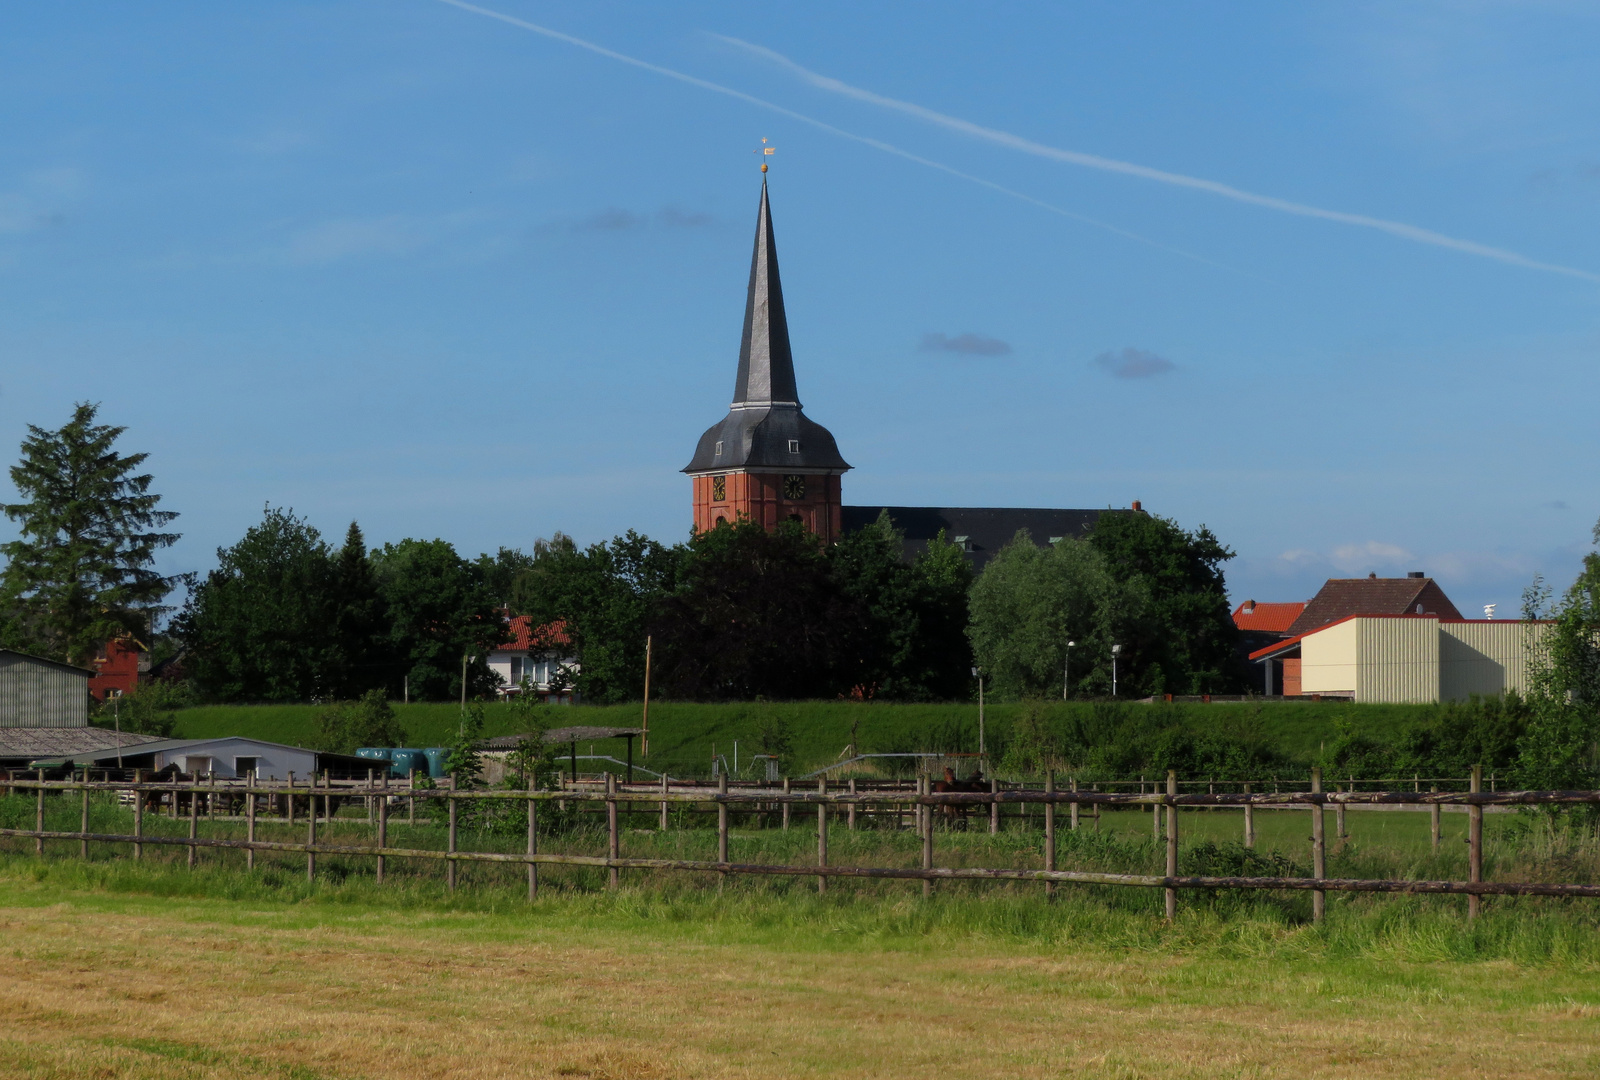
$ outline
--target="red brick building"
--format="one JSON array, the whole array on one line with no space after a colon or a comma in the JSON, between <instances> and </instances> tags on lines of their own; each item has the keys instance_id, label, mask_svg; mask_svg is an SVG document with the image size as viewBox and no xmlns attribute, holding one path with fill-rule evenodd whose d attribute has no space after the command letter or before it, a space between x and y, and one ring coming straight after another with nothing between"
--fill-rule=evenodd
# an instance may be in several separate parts
<instances>
[{"instance_id":1,"label":"red brick building","mask_svg":"<svg viewBox=\"0 0 1600 1080\"><path fill-rule=\"evenodd\" d=\"M763 180L736 384L728 416L702 435L691 463L684 469L693 482L694 528L699 532L744 517L771 530L784 520L798 521L827 543L841 537L841 476L852 467L843 460L831 433L805 416L798 395L783 300L766 184Z\"/></svg>"},{"instance_id":2,"label":"red brick building","mask_svg":"<svg viewBox=\"0 0 1600 1080\"><path fill-rule=\"evenodd\" d=\"M103 702L109 696L119 696L131 693L137 684L140 674L148 669L148 654L138 642L129 637L105 643L92 663L96 673L88 680L91 696Z\"/></svg>"}]
</instances>

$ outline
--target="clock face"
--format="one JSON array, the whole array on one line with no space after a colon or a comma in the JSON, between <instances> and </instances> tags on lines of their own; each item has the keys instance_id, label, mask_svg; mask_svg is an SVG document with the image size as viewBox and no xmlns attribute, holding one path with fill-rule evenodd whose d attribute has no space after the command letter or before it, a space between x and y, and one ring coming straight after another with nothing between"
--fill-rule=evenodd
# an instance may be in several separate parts
<instances>
[{"instance_id":1,"label":"clock face","mask_svg":"<svg viewBox=\"0 0 1600 1080\"><path fill-rule=\"evenodd\" d=\"M721 475L712 477L711 488L712 486L712 500L720 502L726 500L726 477Z\"/></svg>"},{"instance_id":2,"label":"clock face","mask_svg":"<svg viewBox=\"0 0 1600 1080\"><path fill-rule=\"evenodd\" d=\"M790 500L803 500L806 496L806 477L802 475L788 475L784 477L783 492L784 498Z\"/></svg>"}]
</instances>

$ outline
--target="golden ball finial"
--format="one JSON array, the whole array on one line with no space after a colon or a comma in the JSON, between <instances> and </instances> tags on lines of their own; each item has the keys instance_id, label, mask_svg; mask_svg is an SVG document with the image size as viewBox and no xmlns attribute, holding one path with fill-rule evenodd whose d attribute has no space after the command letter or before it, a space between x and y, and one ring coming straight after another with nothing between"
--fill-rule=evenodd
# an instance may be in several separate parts
<instances>
[{"instance_id":1,"label":"golden ball finial","mask_svg":"<svg viewBox=\"0 0 1600 1080\"><path fill-rule=\"evenodd\" d=\"M768 166L766 163L762 163L761 168L761 173L766 173L768 170Z\"/></svg>"}]
</instances>

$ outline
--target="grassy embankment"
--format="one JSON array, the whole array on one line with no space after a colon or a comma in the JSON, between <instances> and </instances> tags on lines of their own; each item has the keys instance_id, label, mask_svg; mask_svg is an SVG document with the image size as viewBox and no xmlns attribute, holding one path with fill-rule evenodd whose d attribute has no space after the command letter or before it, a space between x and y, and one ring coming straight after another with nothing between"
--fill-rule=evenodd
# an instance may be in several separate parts
<instances>
[{"instance_id":1,"label":"grassy embankment","mask_svg":"<svg viewBox=\"0 0 1600 1080\"><path fill-rule=\"evenodd\" d=\"M735 878L722 893L707 881L629 876L619 894L552 870L539 902L526 904L520 883L467 867L461 892L402 869L380 890L367 868L326 857L317 886L304 883L303 863L270 864L247 877L232 854L203 853L201 868L186 872L170 853L141 865L104 850L84 865L67 849L38 860L12 845L0 858L0 920L11 962L0 992L0 1074L48 1077L521 1077L924 1076L1254 1077L1579 1076L1600 1070L1600 921L1592 904L1492 901L1479 923L1466 923L1457 900L1364 897L1331 901L1327 924L1308 926L1293 897L1185 897L1175 924L1162 924L1156 892L1065 888L1048 904L1036 887L945 888L926 902L914 883L834 887L819 900L805 878L777 883ZM1066 865L1156 859L1144 814L1107 815L1101 842L1063 845ZM1336 866L1417 847L1426 815L1352 814L1361 843L1335 855ZM962 861L1016 861L1037 848L1037 834L1019 829L999 837L941 834L941 848ZM812 840L806 829L737 831L735 856L803 858ZM838 859L916 857L914 836L835 833ZM711 849L709 829L653 837L630 831L625 851ZM1272 845L1295 844L1304 815L1286 813L1261 823ZM1536 839L1518 838L1492 817L1491 842L1509 855ZM1200 837L1226 815L1185 814L1184 832ZM420 824L396 839L422 846L436 830ZM596 845L594 834L562 838L564 848ZM353 839L364 827L349 821L332 830ZM1592 870L1593 839L1575 844Z\"/></svg>"},{"instance_id":2,"label":"grassy embankment","mask_svg":"<svg viewBox=\"0 0 1600 1080\"><path fill-rule=\"evenodd\" d=\"M734 741L739 741L742 761L758 750L759 733L774 717L786 721L794 743L787 770L795 775L834 761L850 742L854 725L857 745L866 752L923 749L930 735L961 732L963 741L976 747L977 708L974 704L891 704L824 701L820 702L704 704L654 703L651 708L651 766L681 775L707 774L713 749L731 759ZM1245 725L1287 757L1308 763L1324 742L1333 740L1336 722L1343 719L1359 731L1381 735L1422 715L1429 706L1402 706L1273 702L1131 707L1160 709L1177 722L1199 728L1218 725ZM176 733L181 737L244 735L295 745L307 745L315 738L314 705L206 706L180 711ZM458 705L432 704L395 705L411 746L440 745L453 739L461 716ZM616 706L576 706L550 710L555 725L638 726L641 707L636 703ZM1042 708L1047 722L1071 710L1089 710L1088 703L1049 703L1034 706L1006 703L986 707L988 736L1002 742L1024 708ZM486 735L517 734L514 719L505 704L485 704ZM593 752L623 757L622 741L593 743Z\"/></svg>"}]
</instances>

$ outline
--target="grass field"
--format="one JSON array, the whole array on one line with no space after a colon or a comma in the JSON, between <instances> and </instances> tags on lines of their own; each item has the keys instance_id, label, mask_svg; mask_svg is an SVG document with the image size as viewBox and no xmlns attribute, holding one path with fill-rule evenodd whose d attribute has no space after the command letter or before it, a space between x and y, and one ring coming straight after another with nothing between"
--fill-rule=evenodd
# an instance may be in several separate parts
<instances>
[{"instance_id":1,"label":"grass field","mask_svg":"<svg viewBox=\"0 0 1600 1080\"><path fill-rule=\"evenodd\" d=\"M1305 895L1184 893L1175 923L1162 922L1158 890L1061 887L1052 903L1037 884L944 885L927 901L915 882L837 882L819 899L810 878L734 878L720 890L710 874L628 872L620 892L606 893L599 870L546 868L540 900L530 905L517 867L464 866L462 889L448 894L436 865L391 865L391 881L377 887L370 859L321 857L317 884L306 884L303 857L265 855L252 875L237 852L205 851L192 871L176 848L149 848L142 864L108 844L79 861L76 842L55 841L41 860L26 841L0 841L0 928L10 964L0 987L0 1075L56 1078L635 1077L1243 1077L1594 1076L1600 1064L1600 906L1590 901L1492 900L1476 924L1465 921L1460 898L1330 897L1328 921L1310 925ZM1349 839L1332 843L1330 874L1460 876L1465 815L1446 814L1443 850L1431 852L1426 813L1351 812ZM1597 880L1600 852L1591 829L1556 829L1515 815L1488 815L1489 877ZM1062 838L1062 866L1155 869L1161 857L1147 815L1129 810ZM937 834L940 865L1039 865L1038 823L1013 819L998 838L978 829ZM739 820L731 841L735 860L804 862L814 854L814 824L802 818L788 831ZM908 831L832 828L832 862L913 866L919 841ZM1182 868L1238 851L1239 814L1196 811L1181 814ZM654 832L644 814L623 835L624 854L708 858L716 838L706 826ZM1259 856L1304 862L1308 813L1258 812ZM582 826L545 839L544 850L600 851L602 831ZM426 816L391 833L404 846L442 847L442 830ZM331 842L371 842L365 820L351 815L320 831ZM91 830L126 830L130 813L108 800L92 805ZM0 798L5 825L31 823L32 798ZM49 827L76 828L76 804L47 799ZM466 832L463 849L509 849L516 838ZM304 837L303 828L261 822L262 836ZM201 820L203 835L237 834L238 822ZM149 831L181 833L188 823L146 816Z\"/></svg>"},{"instance_id":2,"label":"grass field","mask_svg":"<svg viewBox=\"0 0 1600 1080\"><path fill-rule=\"evenodd\" d=\"M977 710L974 704L900 704L824 701L820 702L702 704L656 703L651 706L651 766L681 775L707 775L713 750L732 759L734 743L739 741L744 761L757 749L760 730L774 717L786 720L794 741L788 771L797 774L835 760L853 739L862 750L885 751L923 748L929 733L959 732L976 749ZM1163 709L1177 721L1197 725L1248 722L1284 754L1308 762L1324 742L1334 738L1336 723L1342 719L1358 730L1378 734L1415 719L1427 706L1359 705L1337 702L1269 702L1130 707ZM305 705L201 706L179 712L176 734L187 738L242 735L295 745L308 745L315 739L315 706ZM395 705L411 746L442 745L455 738L461 714L457 704ZM571 706L551 710L555 725L638 726L639 704L612 706ZM1001 741L1025 705L1002 703L986 707L987 734ZM485 704L486 735L517 734L515 717L505 704ZM1041 706L1046 715L1092 707L1085 703L1049 703ZM622 741L595 742L593 752L622 757Z\"/></svg>"},{"instance_id":3,"label":"grass field","mask_svg":"<svg viewBox=\"0 0 1600 1080\"><path fill-rule=\"evenodd\" d=\"M106 875L9 856L0 859L0 921L10 960L0 991L0 1075L49 1078L326 1077L1105 1077L1569 1077L1600 1071L1600 993L1592 948L1582 959L1474 960L1473 952L1507 930L1493 911L1473 934L1458 917L1407 909L1383 928L1369 912L1337 911L1326 932L1262 919L1224 922L1197 910L1170 928L1069 896L1052 905L1014 897L858 900L754 897L741 889L691 896L554 894L531 907L504 896L432 901L335 891L292 899L252 896L226 871Z\"/></svg>"}]
</instances>

